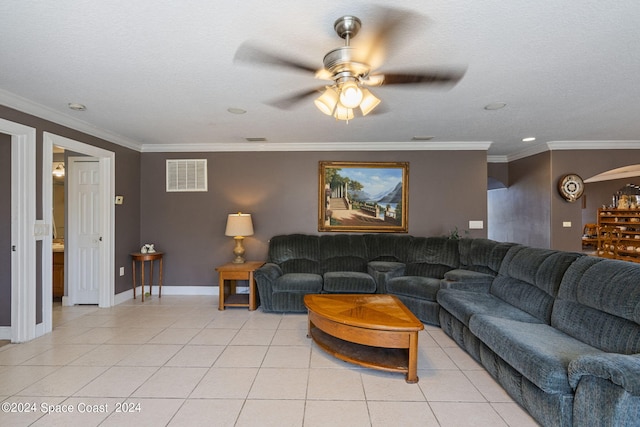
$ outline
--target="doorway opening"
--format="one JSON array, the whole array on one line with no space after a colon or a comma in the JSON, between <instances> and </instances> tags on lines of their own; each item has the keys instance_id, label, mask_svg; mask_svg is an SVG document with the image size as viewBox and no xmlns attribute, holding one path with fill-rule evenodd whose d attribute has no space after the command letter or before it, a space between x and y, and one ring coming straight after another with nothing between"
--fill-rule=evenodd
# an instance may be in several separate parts
<instances>
[{"instance_id":1,"label":"doorway opening","mask_svg":"<svg viewBox=\"0 0 640 427\"><path fill-rule=\"evenodd\" d=\"M43 142L43 162L45 170L43 174L43 223L59 226L59 218L54 218L53 175L51 168L54 160L54 146L65 152L68 161L69 153L92 157L97 167L95 174L100 184L96 194L98 210L95 214L99 217L99 223L95 238L97 242L91 261L94 273L98 307L110 307L114 305L115 288L114 265L115 241L115 210L113 201L115 197L115 153L71 139L45 132ZM65 295L62 299L64 305L72 305L84 303L74 299L74 294L68 291L74 287L79 288L78 281L82 280L77 273L86 265L87 260L78 255L77 241L78 237L68 233L78 233L74 229L75 223L69 228L69 217L65 213L64 238L64 256ZM44 333L52 331L53 283L53 255L43 263L43 303ZM67 191L65 203L67 211L81 202L74 200L77 195ZM74 178L69 176L69 164L65 164L65 186L70 187ZM53 239L50 239L44 250L53 253Z\"/></svg>"}]
</instances>

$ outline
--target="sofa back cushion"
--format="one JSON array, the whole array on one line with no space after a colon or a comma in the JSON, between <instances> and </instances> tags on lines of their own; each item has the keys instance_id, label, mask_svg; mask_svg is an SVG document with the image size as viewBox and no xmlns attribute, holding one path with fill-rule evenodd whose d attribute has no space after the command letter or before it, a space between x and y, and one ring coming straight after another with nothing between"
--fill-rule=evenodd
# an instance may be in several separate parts
<instances>
[{"instance_id":1,"label":"sofa back cushion","mask_svg":"<svg viewBox=\"0 0 640 427\"><path fill-rule=\"evenodd\" d=\"M367 256L369 261L404 262L407 260L407 255L412 236L408 235L388 234L381 233L379 234L367 234L363 235L367 251Z\"/></svg>"},{"instance_id":2,"label":"sofa back cushion","mask_svg":"<svg viewBox=\"0 0 640 427\"><path fill-rule=\"evenodd\" d=\"M459 267L459 262L458 241L454 239L449 239L445 237L415 237L410 241L407 259L407 265L405 275L410 276L422 276L442 279L447 271L455 269Z\"/></svg>"},{"instance_id":3,"label":"sofa back cushion","mask_svg":"<svg viewBox=\"0 0 640 427\"><path fill-rule=\"evenodd\" d=\"M550 323L553 304L563 277L566 271L575 260L584 255L576 253L528 247L521 245L514 245L508 251L502 263L498 274L491 285L490 292L494 295L539 319L543 322Z\"/></svg>"},{"instance_id":4,"label":"sofa back cushion","mask_svg":"<svg viewBox=\"0 0 640 427\"><path fill-rule=\"evenodd\" d=\"M362 235L349 234L345 235L323 235L319 237L320 259L322 272L343 271L367 272L367 252L364 239Z\"/></svg>"},{"instance_id":5,"label":"sofa back cushion","mask_svg":"<svg viewBox=\"0 0 640 427\"><path fill-rule=\"evenodd\" d=\"M268 261L279 265L282 270L283 274L292 273L306 273L321 274L320 261L319 240L319 236L295 234L289 235L281 235L272 237L269 243Z\"/></svg>"},{"instance_id":6,"label":"sofa back cushion","mask_svg":"<svg viewBox=\"0 0 640 427\"><path fill-rule=\"evenodd\" d=\"M640 264L622 261L592 257L583 257L575 262L567 271L562 281L558 295L553 308L552 319L552 326L590 345L607 352L630 354L640 353Z\"/></svg>"},{"instance_id":7,"label":"sofa back cushion","mask_svg":"<svg viewBox=\"0 0 640 427\"><path fill-rule=\"evenodd\" d=\"M495 276L498 272L502 262L506 254L510 247L515 245L512 243L504 243L482 238L464 238L459 240L458 245L460 256L460 268L467 270L488 274Z\"/></svg>"}]
</instances>

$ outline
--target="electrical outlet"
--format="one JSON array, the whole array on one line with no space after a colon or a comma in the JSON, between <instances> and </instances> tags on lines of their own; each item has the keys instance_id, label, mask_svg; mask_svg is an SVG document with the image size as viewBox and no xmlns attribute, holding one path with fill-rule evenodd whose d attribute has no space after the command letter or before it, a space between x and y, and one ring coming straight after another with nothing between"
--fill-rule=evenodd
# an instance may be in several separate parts
<instances>
[{"instance_id":1,"label":"electrical outlet","mask_svg":"<svg viewBox=\"0 0 640 427\"><path fill-rule=\"evenodd\" d=\"M563 221L562 226L565 228L571 228L572 226L572 225L571 221Z\"/></svg>"},{"instance_id":2,"label":"electrical outlet","mask_svg":"<svg viewBox=\"0 0 640 427\"><path fill-rule=\"evenodd\" d=\"M125 272L125 267L120 267L119 274L120 276L124 276Z\"/></svg>"}]
</instances>

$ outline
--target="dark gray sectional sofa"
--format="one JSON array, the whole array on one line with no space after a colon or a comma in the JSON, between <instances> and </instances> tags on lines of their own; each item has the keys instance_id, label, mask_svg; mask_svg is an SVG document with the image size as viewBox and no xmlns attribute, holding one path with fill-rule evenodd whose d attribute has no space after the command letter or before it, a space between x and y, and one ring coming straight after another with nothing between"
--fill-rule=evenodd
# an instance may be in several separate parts
<instances>
[{"instance_id":1,"label":"dark gray sectional sofa","mask_svg":"<svg viewBox=\"0 0 640 427\"><path fill-rule=\"evenodd\" d=\"M302 299L306 293L389 293L398 296L422 322L438 325L485 368L537 421L546 426L640 426L640 264L590 257L580 254L477 239L450 240L444 237L417 237L385 234L316 236L296 234L271 238L268 263L255 273L261 304L264 311L287 312L306 312Z\"/></svg>"}]
</instances>

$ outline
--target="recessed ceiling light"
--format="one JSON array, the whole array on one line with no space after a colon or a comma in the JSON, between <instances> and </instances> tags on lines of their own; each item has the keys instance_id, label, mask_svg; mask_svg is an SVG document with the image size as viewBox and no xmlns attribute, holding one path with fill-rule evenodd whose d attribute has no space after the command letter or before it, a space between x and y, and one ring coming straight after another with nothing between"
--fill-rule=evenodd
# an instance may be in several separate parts
<instances>
[{"instance_id":1,"label":"recessed ceiling light","mask_svg":"<svg viewBox=\"0 0 640 427\"><path fill-rule=\"evenodd\" d=\"M227 111L233 114L245 114L247 111L241 108L240 108L231 107L227 109Z\"/></svg>"},{"instance_id":2,"label":"recessed ceiling light","mask_svg":"<svg viewBox=\"0 0 640 427\"><path fill-rule=\"evenodd\" d=\"M503 108L506 107L507 104L503 102L494 102L489 104L488 104L483 108L486 110L498 110Z\"/></svg>"},{"instance_id":3,"label":"recessed ceiling light","mask_svg":"<svg viewBox=\"0 0 640 427\"><path fill-rule=\"evenodd\" d=\"M86 106L82 104L78 103L68 103L68 107L73 110L78 111L84 111L86 110Z\"/></svg>"},{"instance_id":4,"label":"recessed ceiling light","mask_svg":"<svg viewBox=\"0 0 640 427\"><path fill-rule=\"evenodd\" d=\"M435 137L433 136L414 136L410 139L413 141L428 141L433 139Z\"/></svg>"},{"instance_id":5,"label":"recessed ceiling light","mask_svg":"<svg viewBox=\"0 0 640 427\"><path fill-rule=\"evenodd\" d=\"M536 140L536 138L534 137L526 137L521 140L524 142L531 142Z\"/></svg>"},{"instance_id":6,"label":"recessed ceiling light","mask_svg":"<svg viewBox=\"0 0 640 427\"><path fill-rule=\"evenodd\" d=\"M249 142L266 142L267 140L267 138L265 137L246 137L248 138L244 138Z\"/></svg>"}]
</instances>

